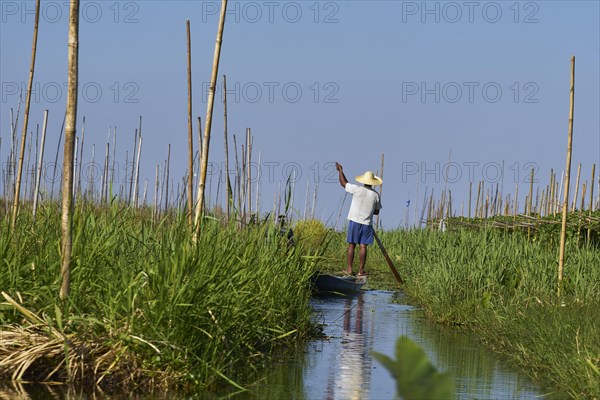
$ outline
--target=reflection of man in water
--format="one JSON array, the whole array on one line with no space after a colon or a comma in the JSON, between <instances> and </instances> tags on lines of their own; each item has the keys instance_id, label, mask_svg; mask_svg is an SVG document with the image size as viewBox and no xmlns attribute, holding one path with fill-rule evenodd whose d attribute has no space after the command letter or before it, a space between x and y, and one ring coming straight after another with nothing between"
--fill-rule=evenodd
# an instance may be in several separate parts
<instances>
[{"instance_id":1,"label":"reflection of man in water","mask_svg":"<svg viewBox=\"0 0 600 400\"><path fill-rule=\"evenodd\" d=\"M340 370L335 380L335 385L333 393L333 399L359 399L366 398L369 392L371 359L368 354L367 338L363 331L363 314L364 302L363 295L361 294L355 298L350 297L346 299L344 316L342 340L342 348L340 354Z\"/></svg>"}]
</instances>

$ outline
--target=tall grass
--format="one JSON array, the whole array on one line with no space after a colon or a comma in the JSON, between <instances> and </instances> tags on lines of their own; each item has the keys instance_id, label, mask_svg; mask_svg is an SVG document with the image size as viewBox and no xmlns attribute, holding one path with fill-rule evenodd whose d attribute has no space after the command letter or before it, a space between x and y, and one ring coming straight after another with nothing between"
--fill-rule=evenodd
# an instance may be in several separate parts
<instances>
[{"instance_id":1,"label":"tall grass","mask_svg":"<svg viewBox=\"0 0 600 400\"><path fill-rule=\"evenodd\" d=\"M272 349L295 342L310 334L312 329L307 282L314 269L314 258L303 259L299 251L285 247L268 225L240 231L209 217L204 219L198 243L194 244L184 214L168 214L158 222L145 217L145 209L133 210L115 203L107 208L88 207L78 208L74 221L71 296L65 305L58 302L60 259L59 250L60 230L57 205L48 204L38 213L35 231L23 211L18 225L21 229L11 232L8 223L2 221L0 243L0 288L12 297L70 338L77 338L83 344L95 343L110 349L119 349L119 353L106 355L112 362L102 366L104 384L191 385L195 388L214 389L225 384L238 385L246 383L233 380L242 370L258 368ZM48 379L69 380L68 363L60 365L64 357L45 357L41 352L24 377L38 377L58 368ZM6 304L0 311L0 329L7 331L16 325L23 325L23 314ZM94 369L99 357L90 353L86 373L97 382L100 374ZM12 365L3 372L10 373L16 367Z\"/></svg>"},{"instance_id":2,"label":"tall grass","mask_svg":"<svg viewBox=\"0 0 600 400\"><path fill-rule=\"evenodd\" d=\"M600 398L600 267L600 251L595 246L578 244L577 240L567 241L564 283L560 298L556 295L557 248L547 241L516 232L509 233L495 229L485 229L480 231L462 230L443 232L418 230L386 232L382 237L407 283L404 288L411 298L422 306L431 317L440 322L465 326L478 332L486 343L504 353L523 366L535 378L556 388L556 397Z\"/></svg>"}]
</instances>

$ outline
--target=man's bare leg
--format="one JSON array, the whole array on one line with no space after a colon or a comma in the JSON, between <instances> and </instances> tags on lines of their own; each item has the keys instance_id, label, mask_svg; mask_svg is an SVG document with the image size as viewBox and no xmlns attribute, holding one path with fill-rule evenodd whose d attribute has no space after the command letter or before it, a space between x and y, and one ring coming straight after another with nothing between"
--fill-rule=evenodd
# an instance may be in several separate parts
<instances>
[{"instance_id":1,"label":"man's bare leg","mask_svg":"<svg viewBox=\"0 0 600 400\"><path fill-rule=\"evenodd\" d=\"M363 275L364 273L364 267L366 262L367 256L367 245L365 244L360 244L359 257L359 268L358 275Z\"/></svg>"},{"instance_id":2,"label":"man's bare leg","mask_svg":"<svg viewBox=\"0 0 600 400\"><path fill-rule=\"evenodd\" d=\"M352 273L352 269L356 244L354 243L348 243L347 260L347 268L346 272L351 275Z\"/></svg>"}]
</instances>

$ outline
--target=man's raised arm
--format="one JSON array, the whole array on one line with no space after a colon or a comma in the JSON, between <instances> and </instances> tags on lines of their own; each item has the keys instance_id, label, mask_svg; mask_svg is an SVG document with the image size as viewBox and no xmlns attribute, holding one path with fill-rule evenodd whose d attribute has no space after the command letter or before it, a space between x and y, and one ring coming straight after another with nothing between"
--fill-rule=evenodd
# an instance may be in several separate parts
<instances>
[{"instance_id":1,"label":"man's raised arm","mask_svg":"<svg viewBox=\"0 0 600 400\"><path fill-rule=\"evenodd\" d=\"M345 188L348 182L346 177L343 171L343 169L342 165L337 162L336 161L335 166L338 172L340 185Z\"/></svg>"}]
</instances>

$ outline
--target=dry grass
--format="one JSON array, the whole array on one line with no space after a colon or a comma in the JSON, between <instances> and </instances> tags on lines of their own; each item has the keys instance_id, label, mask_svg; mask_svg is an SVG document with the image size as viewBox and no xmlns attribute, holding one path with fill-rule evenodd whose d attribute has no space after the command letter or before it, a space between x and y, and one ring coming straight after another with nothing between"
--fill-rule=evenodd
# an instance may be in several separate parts
<instances>
[{"instance_id":1,"label":"dry grass","mask_svg":"<svg viewBox=\"0 0 600 400\"><path fill-rule=\"evenodd\" d=\"M5 325L0 333L0 377L17 382L41 382L90 383L98 386L143 387L168 387L170 382L174 380L175 374L165 371L155 371L151 374L145 371L141 362L133 351L126 345L127 341L123 339L123 332L109 332L102 342L94 342L73 334L65 334L50 324L50 319L45 319L26 309L7 294L2 292L7 305L12 306L24 316L22 325ZM130 336L129 339L144 343L161 353L157 347L139 337ZM111 340L118 336L119 340Z\"/></svg>"}]
</instances>

